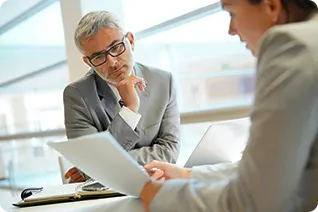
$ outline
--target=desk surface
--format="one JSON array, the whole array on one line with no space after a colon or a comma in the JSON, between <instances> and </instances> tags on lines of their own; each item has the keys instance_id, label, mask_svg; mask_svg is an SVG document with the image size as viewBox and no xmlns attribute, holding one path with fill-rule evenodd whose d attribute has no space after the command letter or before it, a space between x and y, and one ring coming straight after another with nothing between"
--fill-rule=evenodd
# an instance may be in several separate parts
<instances>
[{"instance_id":1,"label":"desk surface","mask_svg":"<svg viewBox=\"0 0 318 212\"><path fill-rule=\"evenodd\" d=\"M108 198L93 200L88 200L75 202L56 204L47 205L32 207L18 208L13 206L9 209L3 208L7 211L20 212L54 212L58 211L65 212L65 211L70 212L98 212L102 211L105 212L107 211L126 212L132 211L137 212L145 212L139 199L132 197L116 197L114 198ZM51 190L56 190L57 188L61 188L61 191L66 189L67 190L70 185L62 185L60 186L50 187L45 189ZM13 202L17 202L17 198L11 201Z\"/></svg>"}]
</instances>

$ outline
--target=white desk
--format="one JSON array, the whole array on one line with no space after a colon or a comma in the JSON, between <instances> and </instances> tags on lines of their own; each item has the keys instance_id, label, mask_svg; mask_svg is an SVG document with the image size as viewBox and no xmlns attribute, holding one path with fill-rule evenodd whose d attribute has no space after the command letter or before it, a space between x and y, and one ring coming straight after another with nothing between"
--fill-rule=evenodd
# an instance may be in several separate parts
<instances>
[{"instance_id":1,"label":"white desk","mask_svg":"<svg viewBox=\"0 0 318 212\"><path fill-rule=\"evenodd\" d=\"M10 208L3 208L7 211L20 212L80 212L108 212L106 211L113 212L113 211L120 212L128 212L132 211L137 212L145 212L139 199L131 197L115 197L113 198L108 198L92 200L79 201L75 202L56 204L47 205L32 207L18 208L13 206ZM58 188L65 190L69 185L64 185L62 186L53 187L44 189L50 189L55 190ZM17 202L17 198L11 201L13 202Z\"/></svg>"}]
</instances>

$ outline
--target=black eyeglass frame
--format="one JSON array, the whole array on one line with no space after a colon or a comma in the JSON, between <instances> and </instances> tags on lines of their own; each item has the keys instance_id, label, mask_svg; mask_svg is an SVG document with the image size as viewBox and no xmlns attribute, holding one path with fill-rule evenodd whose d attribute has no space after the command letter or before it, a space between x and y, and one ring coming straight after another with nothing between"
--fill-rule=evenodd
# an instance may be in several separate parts
<instances>
[{"instance_id":1,"label":"black eyeglass frame","mask_svg":"<svg viewBox=\"0 0 318 212\"><path fill-rule=\"evenodd\" d=\"M124 35L122 40L121 42L116 44L108 49L108 50L104 52L94 56L90 58L88 57L86 57L93 66L97 67L102 65L106 63L107 61L107 56L108 54L113 57L117 57L124 53L126 50L125 39L126 41L126 36ZM91 61L95 58L100 56L103 55L104 55L105 59L106 60L102 62L97 64L95 64ZM112 50L118 47L119 46L123 46L123 50L119 53L115 55L111 53Z\"/></svg>"}]
</instances>

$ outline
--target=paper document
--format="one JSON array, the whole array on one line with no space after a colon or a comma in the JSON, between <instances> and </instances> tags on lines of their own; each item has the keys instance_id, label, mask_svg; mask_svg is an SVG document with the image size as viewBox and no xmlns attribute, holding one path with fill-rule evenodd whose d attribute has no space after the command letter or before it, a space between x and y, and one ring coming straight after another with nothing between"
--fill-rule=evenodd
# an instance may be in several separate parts
<instances>
[{"instance_id":1,"label":"paper document","mask_svg":"<svg viewBox=\"0 0 318 212\"><path fill-rule=\"evenodd\" d=\"M110 133L106 131L101 133L93 134L61 142L51 142L47 144L52 147L62 154L66 158L75 166L88 175L106 186L121 193L138 197L143 187L150 179L149 175L147 173L118 143Z\"/></svg>"}]
</instances>

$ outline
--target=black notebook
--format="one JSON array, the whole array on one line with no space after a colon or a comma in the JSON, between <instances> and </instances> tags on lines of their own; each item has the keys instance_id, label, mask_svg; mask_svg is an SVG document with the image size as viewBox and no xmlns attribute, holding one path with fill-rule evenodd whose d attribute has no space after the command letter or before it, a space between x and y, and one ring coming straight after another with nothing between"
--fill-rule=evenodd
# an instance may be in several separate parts
<instances>
[{"instance_id":1,"label":"black notebook","mask_svg":"<svg viewBox=\"0 0 318 212\"><path fill-rule=\"evenodd\" d=\"M95 185L91 186L86 183L78 183L74 184L68 184L55 187L49 187L42 190L18 202L13 204L14 206L19 207L26 207L44 205L49 204L53 204L66 202L79 201L95 199L104 198L108 198L121 196L125 196L125 195L115 191L108 188L104 188L88 191L90 190L83 189L83 187L96 187Z\"/></svg>"}]
</instances>

